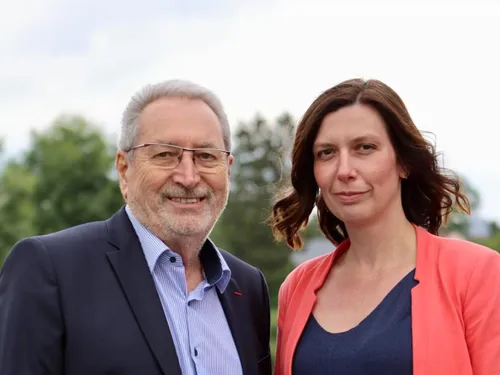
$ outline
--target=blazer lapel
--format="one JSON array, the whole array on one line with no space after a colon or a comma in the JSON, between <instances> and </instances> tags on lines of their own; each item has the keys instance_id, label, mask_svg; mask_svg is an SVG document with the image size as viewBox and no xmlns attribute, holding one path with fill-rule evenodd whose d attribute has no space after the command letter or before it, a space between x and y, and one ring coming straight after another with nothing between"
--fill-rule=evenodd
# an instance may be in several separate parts
<instances>
[{"instance_id":1,"label":"blazer lapel","mask_svg":"<svg viewBox=\"0 0 500 375\"><path fill-rule=\"evenodd\" d=\"M241 362L243 374L248 375L252 373L251 363L251 353L249 353L248 344L244 337L251 337L246 331L248 326L241 317L245 317L244 312L240 312L238 306L234 301L242 297L238 296L234 293L239 291L238 285L232 277L224 293L221 293L217 290L221 304L234 340L235 345Z\"/></svg>"},{"instance_id":2,"label":"blazer lapel","mask_svg":"<svg viewBox=\"0 0 500 375\"><path fill-rule=\"evenodd\" d=\"M429 236L425 230L415 225L414 224L417 240L417 252L415 278L419 283L412 289L411 294L412 330L412 336L413 370L415 375L425 375L431 373L428 368L428 364L432 363L431 354L437 351L432 350L434 341L431 336L433 329L432 325L436 320L429 316L428 311L432 311L429 305L430 301L426 300L428 286L426 282L425 274L433 271L433 265L437 264L437 260L429 258L431 254L429 250L430 245L428 240Z\"/></svg>"},{"instance_id":3,"label":"blazer lapel","mask_svg":"<svg viewBox=\"0 0 500 375\"><path fill-rule=\"evenodd\" d=\"M118 250L108 252L107 256L128 300L132 310L146 339L164 374L173 375L182 375L170 330L157 292L139 241L124 209L123 208L107 222L110 236L109 241Z\"/></svg>"}]
</instances>

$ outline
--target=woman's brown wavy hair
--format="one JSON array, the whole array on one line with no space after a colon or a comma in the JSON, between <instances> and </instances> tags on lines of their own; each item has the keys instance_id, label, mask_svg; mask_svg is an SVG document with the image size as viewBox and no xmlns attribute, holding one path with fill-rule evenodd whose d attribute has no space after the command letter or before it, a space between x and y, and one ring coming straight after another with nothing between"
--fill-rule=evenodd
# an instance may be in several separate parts
<instances>
[{"instance_id":1,"label":"woman's brown wavy hair","mask_svg":"<svg viewBox=\"0 0 500 375\"><path fill-rule=\"evenodd\" d=\"M471 213L468 198L461 191L461 185L458 176L438 166L437 156L434 146L424 138L413 122L403 102L396 92L381 81L372 80L353 79L341 83L323 92L309 107L298 125L295 136L292 153L291 187L279 193L268 221L277 240L284 240L293 249L300 249L304 245L299 233L307 224L310 215L316 203L320 229L335 246L348 237L344 223L330 212L321 196L313 171L313 144L325 115L344 107L356 104L365 104L376 110L383 118L398 162L408 174L408 178L403 180L401 189L403 210L409 221L426 229L433 234L437 234L442 222L446 220L455 205L464 212Z\"/></svg>"}]
</instances>

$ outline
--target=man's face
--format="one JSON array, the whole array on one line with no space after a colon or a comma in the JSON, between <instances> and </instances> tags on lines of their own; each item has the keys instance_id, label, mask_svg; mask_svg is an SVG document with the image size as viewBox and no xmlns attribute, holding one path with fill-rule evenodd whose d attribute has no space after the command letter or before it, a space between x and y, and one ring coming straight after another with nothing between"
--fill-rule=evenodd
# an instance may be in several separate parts
<instances>
[{"instance_id":1,"label":"man's face","mask_svg":"<svg viewBox=\"0 0 500 375\"><path fill-rule=\"evenodd\" d=\"M221 162L214 167L206 169L200 167L204 155L197 157L190 151L184 151L178 164L172 168L164 168L161 161L169 156L161 147L151 146L135 149L131 158L127 153L120 151L117 156L117 166L120 176L120 184L124 197L134 213L141 222L160 238L166 241L170 238L177 238L186 236L207 237L226 205L229 192L229 180L232 157L221 153ZM162 143L191 148L208 148L225 149L220 122L216 115L204 101L181 98L162 98L151 103L144 109L139 118L139 132L134 146L145 143Z\"/></svg>"}]
</instances>

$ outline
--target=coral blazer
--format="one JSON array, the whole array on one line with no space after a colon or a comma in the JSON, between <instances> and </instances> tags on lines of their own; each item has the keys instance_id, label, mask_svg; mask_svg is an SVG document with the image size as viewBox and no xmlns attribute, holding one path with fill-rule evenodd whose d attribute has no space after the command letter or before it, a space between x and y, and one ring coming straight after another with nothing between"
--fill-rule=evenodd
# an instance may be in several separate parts
<instances>
[{"instance_id":1,"label":"coral blazer","mask_svg":"<svg viewBox=\"0 0 500 375\"><path fill-rule=\"evenodd\" d=\"M433 235L421 228L416 227L417 237L417 256L415 277L420 283L412 289L412 323L413 367L414 375L500 375L500 254L486 247L466 241L439 237ZM315 292L322 286L336 258L350 247L347 239L339 245L335 251L305 262L292 271L282 285L279 292L277 347L275 367L275 375L291 375L295 348L315 304L316 298Z\"/></svg>"}]
</instances>

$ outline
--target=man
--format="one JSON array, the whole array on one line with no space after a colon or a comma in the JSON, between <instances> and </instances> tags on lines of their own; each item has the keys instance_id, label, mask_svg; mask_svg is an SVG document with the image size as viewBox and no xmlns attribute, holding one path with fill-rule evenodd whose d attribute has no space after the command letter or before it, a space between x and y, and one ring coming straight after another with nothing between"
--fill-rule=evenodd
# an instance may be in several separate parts
<instances>
[{"instance_id":1,"label":"man","mask_svg":"<svg viewBox=\"0 0 500 375\"><path fill-rule=\"evenodd\" d=\"M0 275L0 374L5 375L96 375L100 374L231 375L271 374L270 343L270 311L267 285L260 271L215 246L207 237L227 203L232 160L228 120L217 97L207 89L185 81L169 81L146 87L134 96L124 113L116 161L120 187L127 205L106 221L89 223L52 234L25 239L16 244L7 258Z\"/></svg>"}]
</instances>

